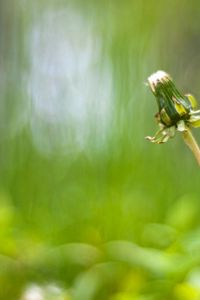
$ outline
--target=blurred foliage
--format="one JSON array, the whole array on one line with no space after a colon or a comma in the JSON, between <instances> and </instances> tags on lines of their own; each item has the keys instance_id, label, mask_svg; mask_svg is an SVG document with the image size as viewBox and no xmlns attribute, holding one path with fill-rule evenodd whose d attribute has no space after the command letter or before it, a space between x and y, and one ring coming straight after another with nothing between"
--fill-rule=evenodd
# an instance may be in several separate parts
<instances>
[{"instance_id":1,"label":"blurred foliage","mask_svg":"<svg viewBox=\"0 0 200 300\"><path fill-rule=\"evenodd\" d=\"M158 299L191 300L200 300L200 230L199 211L200 173L195 160L180 139L175 139L163 146L154 146L144 140L145 136L153 133L156 127L153 116L156 111L155 100L145 85L146 78L156 70L163 69L172 75L184 93L191 92L200 99L199 81L200 77L199 11L200 2L180 0L169 1L141 0L63 1L43 1L5 0L0 2L0 131L1 135L0 146L0 299L39 300L47 299L64 300L154 300ZM197 129L193 134L200 140L200 134Z\"/></svg>"}]
</instances>

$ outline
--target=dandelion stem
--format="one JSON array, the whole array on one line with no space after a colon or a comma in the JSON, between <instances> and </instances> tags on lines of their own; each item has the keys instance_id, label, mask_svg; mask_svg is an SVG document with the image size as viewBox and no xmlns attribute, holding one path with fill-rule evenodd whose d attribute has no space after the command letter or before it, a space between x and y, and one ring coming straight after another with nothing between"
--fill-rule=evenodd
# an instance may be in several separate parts
<instances>
[{"instance_id":1,"label":"dandelion stem","mask_svg":"<svg viewBox=\"0 0 200 300\"><path fill-rule=\"evenodd\" d=\"M183 137L184 141L186 144L190 149L193 153L200 167L200 150L198 145L190 129L188 128L187 130L183 132Z\"/></svg>"}]
</instances>

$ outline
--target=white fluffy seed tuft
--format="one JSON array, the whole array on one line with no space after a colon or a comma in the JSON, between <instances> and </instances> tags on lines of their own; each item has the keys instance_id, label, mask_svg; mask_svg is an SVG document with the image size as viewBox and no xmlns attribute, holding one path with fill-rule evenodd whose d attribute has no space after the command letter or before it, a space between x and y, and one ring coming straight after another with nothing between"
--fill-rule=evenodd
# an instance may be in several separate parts
<instances>
[{"instance_id":1,"label":"white fluffy seed tuft","mask_svg":"<svg viewBox=\"0 0 200 300\"><path fill-rule=\"evenodd\" d=\"M164 71L159 70L159 71L156 72L152 74L152 75L148 77L148 82L153 92L155 92L156 85L159 83L163 83L169 80L171 80L170 76L169 75L169 74Z\"/></svg>"}]
</instances>

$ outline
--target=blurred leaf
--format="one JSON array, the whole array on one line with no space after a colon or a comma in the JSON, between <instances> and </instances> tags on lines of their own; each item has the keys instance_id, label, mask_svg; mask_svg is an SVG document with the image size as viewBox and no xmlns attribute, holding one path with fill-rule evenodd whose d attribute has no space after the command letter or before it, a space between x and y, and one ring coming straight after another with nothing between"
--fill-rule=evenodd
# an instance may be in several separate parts
<instances>
[{"instance_id":1,"label":"blurred leaf","mask_svg":"<svg viewBox=\"0 0 200 300\"><path fill-rule=\"evenodd\" d=\"M156 275L156 274L160 276L164 276L173 269L172 256L164 252L158 250L147 248L143 248L136 245L132 243L124 241L117 241L111 242L106 244L106 249L109 256L113 259L117 259L117 260L125 262L130 265L134 267L138 267L151 272Z\"/></svg>"},{"instance_id":2,"label":"blurred leaf","mask_svg":"<svg viewBox=\"0 0 200 300\"><path fill-rule=\"evenodd\" d=\"M186 283L181 283L176 286L174 291L175 297L176 300L198 300L200 296L200 293L194 288L188 284Z\"/></svg>"},{"instance_id":3,"label":"blurred leaf","mask_svg":"<svg viewBox=\"0 0 200 300\"><path fill-rule=\"evenodd\" d=\"M144 228L142 235L142 241L144 245L149 246L155 248L164 248L168 247L176 240L177 236L177 232L171 227L164 224L152 223L147 223Z\"/></svg>"},{"instance_id":4,"label":"blurred leaf","mask_svg":"<svg viewBox=\"0 0 200 300\"><path fill-rule=\"evenodd\" d=\"M187 230L194 226L196 222L198 219L198 212L197 208L198 202L196 198L192 195L184 195L176 202L172 205L167 213L166 219L166 223L180 230Z\"/></svg>"},{"instance_id":5,"label":"blurred leaf","mask_svg":"<svg viewBox=\"0 0 200 300\"><path fill-rule=\"evenodd\" d=\"M73 296L75 300L83 299L87 300L98 299L103 299L109 291L113 284L116 284L116 280L118 280L122 278L124 274L125 269L121 263L117 262L110 262L94 265L90 270L79 275L75 281L75 284L73 288Z\"/></svg>"}]
</instances>

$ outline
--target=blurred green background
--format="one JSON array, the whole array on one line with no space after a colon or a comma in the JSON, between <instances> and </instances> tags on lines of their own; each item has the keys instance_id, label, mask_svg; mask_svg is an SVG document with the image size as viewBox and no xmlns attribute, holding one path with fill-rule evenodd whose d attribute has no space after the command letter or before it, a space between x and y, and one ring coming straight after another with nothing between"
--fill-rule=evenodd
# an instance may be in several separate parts
<instances>
[{"instance_id":1,"label":"blurred green background","mask_svg":"<svg viewBox=\"0 0 200 300\"><path fill-rule=\"evenodd\" d=\"M150 1L141 0L49 1L4 0L0 2L0 164L1 168L0 195L0 299L35 300L51 299L60 300L196 300L200 299L200 174L198 165L179 135L164 145L157 146L146 141L144 137L155 133L157 126L153 117L157 109L155 100L145 83L148 76L159 69L169 72L183 93L191 92L200 100L200 2L196 0ZM200 142L200 131L195 130L194 135Z\"/></svg>"}]
</instances>

